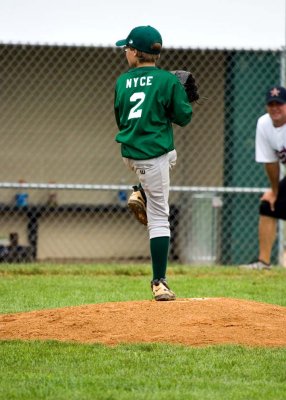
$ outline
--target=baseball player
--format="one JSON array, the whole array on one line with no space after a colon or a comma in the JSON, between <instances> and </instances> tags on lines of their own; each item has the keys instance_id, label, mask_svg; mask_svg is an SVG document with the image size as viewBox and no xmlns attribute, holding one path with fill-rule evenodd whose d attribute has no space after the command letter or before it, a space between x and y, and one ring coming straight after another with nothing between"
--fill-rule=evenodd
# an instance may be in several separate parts
<instances>
[{"instance_id":1,"label":"baseball player","mask_svg":"<svg viewBox=\"0 0 286 400\"><path fill-rule=\"evenodd\" d=\"M148 225L153 275L151 287L155 301L162 301L175 300L175 294L169 287L166 280L167 261L170 237L169 214L169 170L175 166L177 157L174 142L172 123L185 127L192 119L192 107L183 86L175 75L156 66L162 47L162 38L158 30L150 26L138 26L131 30L127 38L116 42L116 46L124 46L125 53L129 67L128 71L122 74L117 80L115 90L114 106L115 116L119 131L116 136L116 141L121 144L121 153L124 162L128 168L135 172L141 185L134 187L134 191L129 200L128 204L140 222Z\"/></svg>"},{"instance_id":2,"label":"baseball player","mask_svg":"<svg viewBox=\"0 0 286 400\"><path fill-rule=\"evenodd\" d=\"M269 191L265 192L261 198L259 213L260 213L259 222L259 254L257 260L249 264L240 267L251 269L262 270L271 268L270 262L272 249L275 239L278 219L286 220L286 176L280 180L280 164L286 164L286 88L279 86L274 86L267 91L266 98L266 105L267 113L262 116L258 119L256 133L256 161L264 164L265 170L271 187Z\"/></svg>"}]
</instances>

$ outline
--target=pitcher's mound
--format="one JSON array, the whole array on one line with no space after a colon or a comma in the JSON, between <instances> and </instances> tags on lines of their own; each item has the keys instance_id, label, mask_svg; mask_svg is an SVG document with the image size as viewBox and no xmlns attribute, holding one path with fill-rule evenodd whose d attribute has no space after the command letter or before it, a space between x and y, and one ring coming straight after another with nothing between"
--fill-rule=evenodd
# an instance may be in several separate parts
<instances>
[{"instance_id":1,"label":"pitcher's mound","mask_svg":"<svg viewBox=\"0 0 286 400\"><path fill-rule=\"evenodd\" d=\"M0 339L45 340L53 340L114 345L121 343L168 343L197 346L220 344L238 344L252 346L286 346L286 307L272 305L263 303L227 298L187 298L169 302L142 301L116 302L96 304L12 314L0 315Z\"/></svg>"}]
</instances>

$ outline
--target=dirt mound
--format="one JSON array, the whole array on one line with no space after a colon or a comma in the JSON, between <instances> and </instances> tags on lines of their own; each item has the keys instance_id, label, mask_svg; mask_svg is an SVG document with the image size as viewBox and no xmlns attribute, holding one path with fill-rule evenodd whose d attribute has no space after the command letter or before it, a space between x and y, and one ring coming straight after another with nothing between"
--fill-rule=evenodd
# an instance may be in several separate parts
<instances>
[{"instance_id":1,"label":"dirt mound","mask_svg":"<svg viewBox=\"0 0 286 400\"><path fill-rule=\"evenodd\" d=\"M0 339L45 340L52 340L115 345L121 343L149 343L154 342L201 346L219 344L239 344L251 346L286 346L286 307L278 306L250 301L226 298L187 298L169 302L141 301L119 302L104 303L20 313L0 315Z\"/></svg>"}]
</instances>

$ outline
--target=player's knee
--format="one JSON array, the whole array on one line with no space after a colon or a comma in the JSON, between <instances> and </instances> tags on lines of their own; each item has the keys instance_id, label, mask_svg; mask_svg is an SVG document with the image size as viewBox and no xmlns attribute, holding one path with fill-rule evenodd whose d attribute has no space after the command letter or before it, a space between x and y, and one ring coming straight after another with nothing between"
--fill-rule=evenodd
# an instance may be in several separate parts
<instances>
[{"instance_id":1,"label":"player's knee","mask_svg":"<svg viewBox=\"0 0 286 400\"><path fill-rule=\"evenodd\" d=\"M157 222L152 221L148 221L148 227L150 239L151 238L163 236L170 236L170 228L169 221L167 220L165 221L155 221Z\"/></svg>"}]
</instances>

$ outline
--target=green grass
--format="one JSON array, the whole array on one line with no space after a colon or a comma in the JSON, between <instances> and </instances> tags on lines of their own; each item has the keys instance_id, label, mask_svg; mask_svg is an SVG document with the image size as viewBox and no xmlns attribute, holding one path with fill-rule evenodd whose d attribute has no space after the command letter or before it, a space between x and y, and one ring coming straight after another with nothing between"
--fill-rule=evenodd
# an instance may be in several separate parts
<instances>
[{"instance_id":1,"label":"green grass","mask_svg":"<svg viewBox=\"0 0 286 400\"><path fill-rule=\"evenodd\" d=\"M151 299L150 282L151 277L150 266L142 265L52 265L30 264L32 265L0 265L0 313L7 313L57 307L114 301L123 301ZM259 301L286 306L285 288L286 284L286 269L276 268L271 271L242 271L236 268L228 267L184 267L175 264L168 269L169 282L172 288L176 292L178 297L232 297Z\"/></svg>"},{"instance_id":2,"label":"green grass","mask_svg":"<svg viewBox=\"0 0 286 400\"><path fill-rule=\"evenodd\" d=\"M235 399L285 399L285 374L286 352L280 349L247 349L239 346L225 347L193 348L155 344L121 345L113 348L100 345L80 345L51 342L13 342L3 342L0 346L1 365L0 370L1 381L0 399L50 399L54 400L67 399L128 399L133 400L180 399L210 399L214 400Z\"/></svg>"},{"instance_id":3,"label":"green grass","mask_svg":"<svg viewBox=\"0 0 286 400\"><path fill-rule=\"evenodd\" d=\"M65 400L84 399L149 400L172 399L208 400L237 399L281 400L286 398L286 348L248 348L240 346L213 346L197 348L159 344L122 345L114 347L52 342L41 342L1 341L0 346L0 400L21 399L38 400L42 399ZM146 265L55 265L51 264L9 265L1 264L0 269L0 313L6 313L93 303L150 299L150 267ZM271 271L242 271L232 267L192 267L173 265L169 268L169 283L179 297L225 297L242 298L286 306L285 286L286 280L286 270L276 268Z\"/></svg>"}]
</instances>

